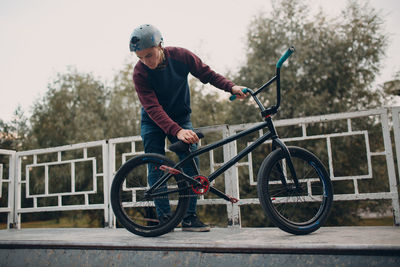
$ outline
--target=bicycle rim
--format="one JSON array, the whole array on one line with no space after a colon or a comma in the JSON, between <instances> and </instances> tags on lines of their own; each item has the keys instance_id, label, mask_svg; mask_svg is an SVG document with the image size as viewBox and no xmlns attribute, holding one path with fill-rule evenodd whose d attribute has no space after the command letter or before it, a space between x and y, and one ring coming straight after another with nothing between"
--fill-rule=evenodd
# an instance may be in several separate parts
<instances>
[{"instance_id":1,"label":"bicycle rim","mask_svg":"<svg viewBox=\"0 0 400 267\"><path fill-rule=\"evenodd\" d=\"M263 206L273 223L285 231L295 234L306 234L317 230L325 221L329 213L332 201L332 186L328 175L322 163L310 152L301 148L289 147L293 163L299 183L298 187L295 186L293 179L283 155L280 151L272 156L260 174L259 181L261 181L260 188Z\"/></svg>"},{"instance_id":2,"label":"bicycle rim","mask_svg":"<svg viewBox=\"0 0 400 267\"><path fill-rule=\"evenodd\" d=\"M163 156L155 154L146 154L134 158L127 162L117 173L113 182L111 199L114 212L119 222L128 230L136 234L143 236L156 236L164 234L173 229L181 220L188 205L188 185L177 176L172 176L158 189L154 191L154 197L149 197L146 193L149 188L148 179L149 170L159 178L166 173L160 169L160 165L173 166L172 162Z\"/></svg>"}]
</instances>

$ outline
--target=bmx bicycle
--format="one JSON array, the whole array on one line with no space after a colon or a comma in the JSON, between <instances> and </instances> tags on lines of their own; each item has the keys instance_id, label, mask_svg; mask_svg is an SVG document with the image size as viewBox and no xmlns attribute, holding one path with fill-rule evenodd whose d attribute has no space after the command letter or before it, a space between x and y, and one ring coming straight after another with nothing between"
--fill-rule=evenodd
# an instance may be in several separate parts
<instances>
[{"instance_id":1,"label":"bmx bicycle","mask_svg":"<svg viewBox=\"0 0 400 267\"><path fill-rule=\"evenodd\" d=\"M242 91L250 94L260 109L263 122L243 131L211 144L203 146L196 150L190 151L189 144L179 141L169 146L169 150L176 152L186 152L188 156L176 163L163 155L151 153L147 153L136 156L124 163L116 173L112 183L111 192L111 202L114 213L118 221L129 231L135 234L146 237L159 236L169 232L177 226L182 220L188 207L190 197L211 193L233 203L240 201L228 195L209 184L249 153L268 140L272 140L272 152L267 155L260 166L257 177L257 187L258 197L263 209L274 225L289 233L299 235L308 234L317 230L323 225L329 215L333 200L333 187L328 173L322 162L311 152L303 148L292 146L286 146L279 138L273 123L271 116L277 113L281 103L280 76L281 65L294 53L294 48L290 47L277 62L275 76L255 91L246 88ZM265 128L269 130L207 177L200 174L195 161L195 157ZM266 108L256 96L275 82L276 84L276 104ZM157 216L155 211L156 201L168 201L170 208L163 216ZM150 168L159 172L159 178L152 186L148 185L147 175ZM191 163L198 175L192 176L185 174L181 167L187 162ZM200 139L204 137L202 133L196 132ZM229 100L233 100L237 97L233 95Z\"/></svg>"}]
</instances>

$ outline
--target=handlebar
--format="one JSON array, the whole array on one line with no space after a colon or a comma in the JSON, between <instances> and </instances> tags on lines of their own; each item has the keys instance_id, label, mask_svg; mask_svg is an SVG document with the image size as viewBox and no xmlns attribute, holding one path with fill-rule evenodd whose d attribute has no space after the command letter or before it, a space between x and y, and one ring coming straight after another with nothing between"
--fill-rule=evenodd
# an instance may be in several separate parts
<instances>
[{"instance_id":1,"label":"handlebar","mask_svg":"<svg viewBox=\"0 0 400 267\"><path fill-rule=\"evenodd\" d=\"M248 88L241 89L243 93L250 93L250 94L253 98L259 107L261 111L261 115L264 117L268 117L269 115L274 114L276 113L280 105L280 69L284 62L292 55L295 50L295 49L292 45L280 58L276 64L276 75L266 83L258 89L254 91ZM277 98L276 105L266 108L265 108L256 95L273 83L275 80L276 82ZM236 99L236 95L233 95L228 98L232 101Z\"/></svg>"},{"instance_id":2,"label":"handlebar","mask_svg":"<svg viewBox=\"0 0 400 267\"><path fill-rule=\"evenodd\" d=\"M237 95L231 95L229 98L230 101L234 101L237 97ZM249 93L249 89L248 88L244 88L243 90L242 88L242 92L246 94L248 91Z\"/></svg>"},{"instance_id":3,"label":"handlebar","mask_svg":"<svg viewBox=\"0 0 400 267\"><path fill-rule=\"evenodd\" d=\"M291 46L281 57L278 61L276 65L276 68L281 68L282 64L288 59L295 50L293 46Z\"/></svg>"}]
</instances>

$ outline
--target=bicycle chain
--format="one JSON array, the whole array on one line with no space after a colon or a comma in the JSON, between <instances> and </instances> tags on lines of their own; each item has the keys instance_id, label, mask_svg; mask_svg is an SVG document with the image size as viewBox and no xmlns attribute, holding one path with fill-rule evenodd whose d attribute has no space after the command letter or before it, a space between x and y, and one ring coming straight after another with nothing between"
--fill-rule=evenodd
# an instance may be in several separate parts
<instances>
[{"instance_id":1,"label":"bicycle chain","mask_svg":"<svg viewBox=\"0 0 400 267\"><path fill-rule=\"evenodd\" d=\"M187 195L179 196L179 198L184 198L195 197L199 196L196 194L194 195ZM147 201L151 201L155 199L168 199L168 197L166 196L162 197L155 197L150 200L145 200Z\"/></svg>"},{"instance_id":2,"label":"bicycle chain","mask_svg":"<svg viewBox=\"0 0 400 267\"><path fill-rule=\"evenodd\" d=\"M179 198L186 198L193 197L204 196L208 194L208 192L207 192L203 194L196 194L196 193L192 195L183 195L181 196L180 194ZM145 200L147 201L151 201L155 199L167 199L170 197L166 196L162 196L158 197L154 197L150 200Z\"/></svg>"}]
</instances>

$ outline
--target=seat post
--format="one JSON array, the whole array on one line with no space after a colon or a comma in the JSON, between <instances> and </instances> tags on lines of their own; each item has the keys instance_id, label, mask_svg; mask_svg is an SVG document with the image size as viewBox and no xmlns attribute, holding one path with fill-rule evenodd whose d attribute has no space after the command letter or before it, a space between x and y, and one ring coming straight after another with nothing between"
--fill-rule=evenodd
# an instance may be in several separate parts
<instances>
[{"instance_id":1,"label":"seat post","mask_svg":"<svg viewBox=\"0 0 400 267\"><path fill-rule=\"evenodd\" d=\"M195 158L192 158L191 161L192 167L196 172L197 175L201 174L200 173L199 169L195 161ZM188 153L190 154L191 152L190 145L188 148Z\"/></svg>"}]
</instances>

